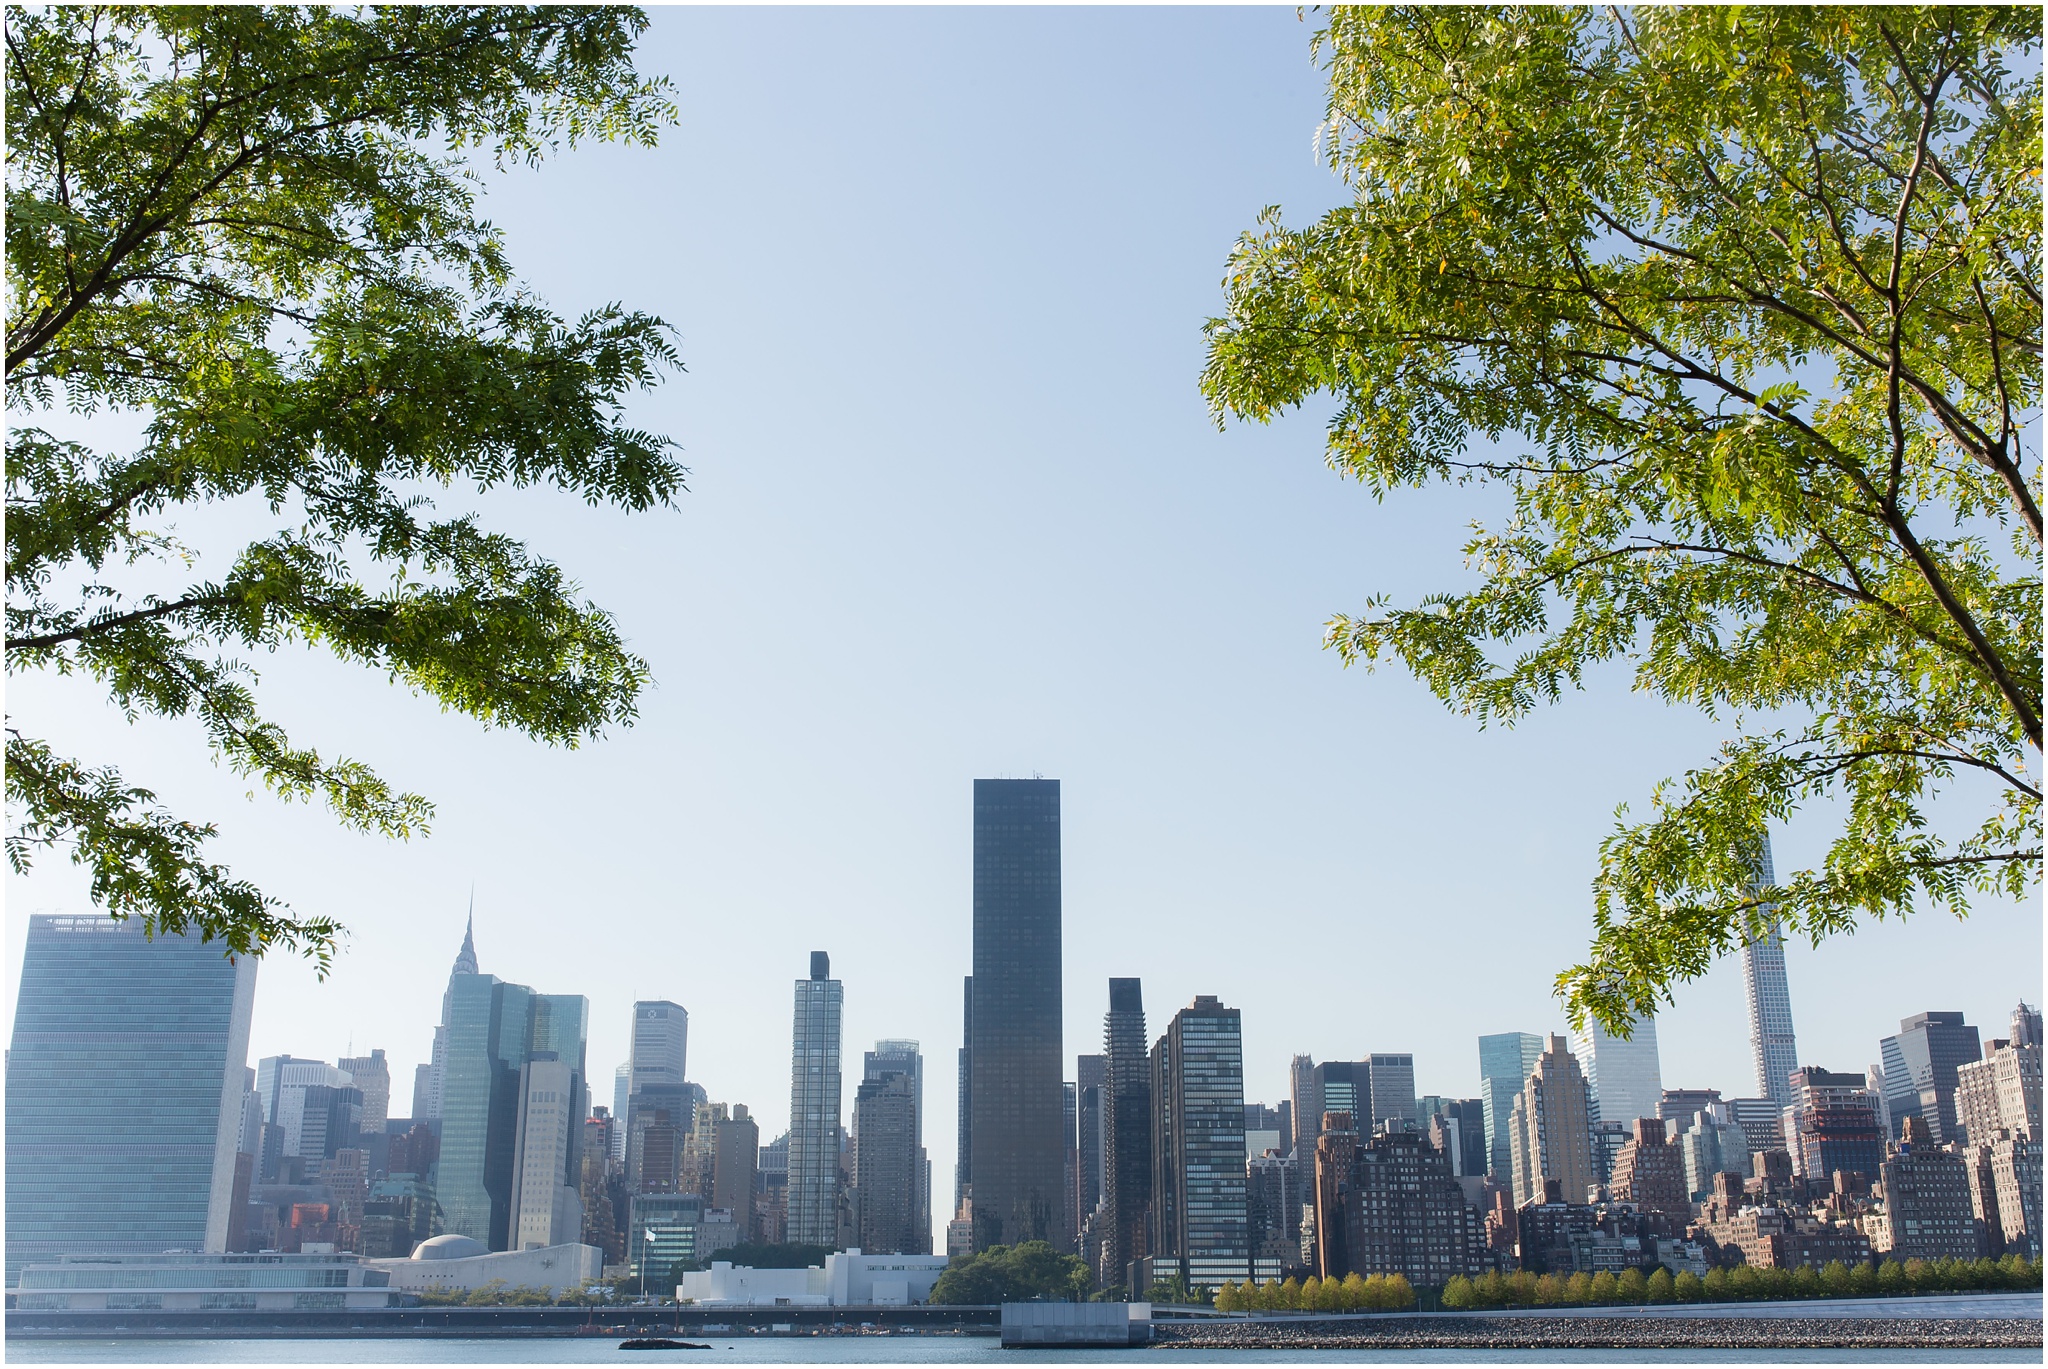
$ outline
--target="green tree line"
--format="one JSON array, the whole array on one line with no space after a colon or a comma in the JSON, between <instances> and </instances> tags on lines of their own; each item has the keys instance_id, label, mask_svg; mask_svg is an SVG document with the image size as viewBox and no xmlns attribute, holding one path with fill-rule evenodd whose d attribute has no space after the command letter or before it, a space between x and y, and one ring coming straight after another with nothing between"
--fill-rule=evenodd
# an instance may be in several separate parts
<instances>
[{"instance_id":1,"label":"green tree line","mask_svg":"<svg viewBox=\"0 0 2048 1369\"><path fill-rule=\"evenodd\" d=\"M1342 1278L1272 1281L1260 1286L1249 1279L1241 1284L1225 1283L1217 1292L1215 1305L1219 1311L1323 1311L1328 1312L1399 1311L1412 1309L1416 1303L1415 1291L1407 1278L1402 1274L1361 1276L1354 1272Z\"/></svg>"},{"instance_id":2,"label":"green tree line","mask_svg":"<svg viewBox=\"0 0 2048 1369\"><path fill-rule=\"evenodd\" d=\"M1894 1296L1956 1292L2033 1290L2041 1287L2040 1263L2015 1254L2002 1259L1886 1260L1880 1264L1829 1262L1823 1267L1714 1269L1703 1277L1687 1272L1628 1270L1621 1274L1489 1274L1477 1280L1459 1276L1448 1281L1441 1298L1445 1309L1483 1309L1504 1307L1682 1303Z\"/></svg>"}]
</instances>

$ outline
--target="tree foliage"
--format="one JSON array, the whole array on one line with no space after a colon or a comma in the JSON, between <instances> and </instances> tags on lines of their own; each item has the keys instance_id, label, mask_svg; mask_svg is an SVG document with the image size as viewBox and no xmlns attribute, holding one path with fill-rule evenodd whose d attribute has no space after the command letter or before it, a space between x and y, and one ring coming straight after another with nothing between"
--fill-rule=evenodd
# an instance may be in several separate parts
<instances>
[{"instance_id":1,"label":"tree foliage","mask_svg":"<svg viewBox=\"0 0 2048 1369\"><path fill-rule=\"evenodd\" d=\"M989 1305L1022 1301L1085 1301L1092 1281L1085 1265L1078 1257L1057 1252L1045 1241L1026 1241L1013 1246L1001 1245L955 1260L936 1280L929 1301L939 1305Z\"/></svg>"},{"instance_id":2,"label":"tree foliage","mask_svg":"<svg viewBox=\"0 0 2048 1369\"><path fill-rule=\"evenodd\" d=\"M1594 1305L1861 1297L1972 1291L2027 1291L2041 1287L2040 1263L2016 1254L1997 1259L1885 1262L1880 1265L1859 1264L1852 1269L1836 1261L1821 1269L1753 1268L1742 1264L1731 1270L1713 1269L1703 1278L1687 1270L1674 1277L1661 1267L1646 1278L1640 1268L1588 1278L1578 1273L1565 1280L1523 1271L1512 1274L1490 1273L1478 1279L1454 1275L1442 1291L1442 1305L1448 1309L1476 1309L1547 1305Z\"/></svg>"},{"instance_id":3,"label":"tree foliage","mask_svg":"<svg viewBox=\"0 0 2048 1369\"><path fill-rule=\"evenodd\" d=\"M2038 9L1683 7L1633 10L1340 7L1317 38L1330 71L1326 153L1356 197L1304 229L1270 210L1230 259L1227 316L1211 321L1204 387L1217 415L1266 420L1320 392L1336 397L1327 460L1379 495L1438 482L1492 485L1512 510L1464 548L1479 585L1332 621L1329 639L1349 664L1399 660L1449 705L1485 723L1511 724L1608 661L1632 664L1635 688L1733 721L1721 753L1657 789L1646 821L1622 813L1601 851L1591 955L1558 978L1572 1015L1622 1030L1721 955L1779 925L1815 941L1923 905L1963 914L1974 892L2022 896L2039 876L2041 717L2041 464L2034 440L2041 381L2041 15ZM1827 795L1844 817L1821 866L1760 884L1756 852L1768 825ZM1959 841L1937 834L1929 803L1945 788L1976 815Z\"/></svg>"},{"instance_id":4,"label":"tree foliage","mask_svg":"<svg viewBox=\"0 0 2048 1369\"><path fill-rule=\"evenodd\" d=\"M257 676L240 654L316 645L481 721L566 747L630 722L649 667L559 567L469 516L438 514L428 497L435 489L545 486L637 511L668 504L684 485L672 442L624 422L623 403L677 360L664 323L619 305L564 319L518 285L497 230L478 215L475 157L527 163L587 137L649 144L672 113L662 85L636 76L630 52L646 20L630 8L348 8L220 7L11 9L7 12L7 668L90 677L124 713L196 719L216 759L290 800L319 798L349 827L402 837L426 827L431 804L389 785L363 762L303 745L258 709ZM68 848L104 909L162 932L195 931L237 954L291 946L329 964L338 924L291 909L205 857L213 826L176 817L114 768L63 756L10 721L6 753L12 867L23 872L41 849ZM256 534L214 577L179 584L197 558L166 529L180 506L229 502ZM139 447L89 439L125 413L143 425Z\"/></svg>"}]
</instances>

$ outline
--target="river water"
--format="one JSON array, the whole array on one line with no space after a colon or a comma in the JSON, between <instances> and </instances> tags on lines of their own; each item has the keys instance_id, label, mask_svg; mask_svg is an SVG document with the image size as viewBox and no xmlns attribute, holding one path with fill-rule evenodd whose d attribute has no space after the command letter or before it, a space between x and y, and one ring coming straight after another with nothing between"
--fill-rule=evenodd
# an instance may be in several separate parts
<instances>
[{"instance_id":1,"label":"river water","mask_svg":"<svg viewBox=\"0 0 2048 1369\"><path fill-rule=\"evenodd\" d=\"M1719 1352L1680 1347L1662 1351L1577 1349L1509 1351L1442 1350L1324 1351L1180 1350L1161 1348L1122 1350L1004 1351L996 1338L978 1336L880 1335L872 1336L696 1337L709 1350L621 1354L613 1338L550 1338L302 1340L96 1339L6 1342L6 1359L16 1364L290 1364L615 1364L624 1366L730 1364L1061 1364L1118 1362L1136 1366L1164 1362L1226 1365L1284 1363L1628 1363L1803 1364L2042 1363L2040 1350L1900 1351L1802 1349L1774 1353L1749 1350Z\"/></svg>"}]
</instances>

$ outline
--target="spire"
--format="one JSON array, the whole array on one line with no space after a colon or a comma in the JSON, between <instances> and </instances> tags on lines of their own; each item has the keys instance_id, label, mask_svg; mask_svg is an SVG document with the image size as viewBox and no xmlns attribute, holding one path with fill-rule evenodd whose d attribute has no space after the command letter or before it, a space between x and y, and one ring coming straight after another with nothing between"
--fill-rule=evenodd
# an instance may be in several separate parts
<instances>
[{"instance_id":1,"label":"spire","mask_svg":"<svg viewBox=\"0 0 2048 1369\"><path fill-rule=\"evenodd\" d=\"M474 893L472 888L463 942L451 972L453 974L478 974L478 964L473 941L473 917Z\"/></svg>"}]
</instances>

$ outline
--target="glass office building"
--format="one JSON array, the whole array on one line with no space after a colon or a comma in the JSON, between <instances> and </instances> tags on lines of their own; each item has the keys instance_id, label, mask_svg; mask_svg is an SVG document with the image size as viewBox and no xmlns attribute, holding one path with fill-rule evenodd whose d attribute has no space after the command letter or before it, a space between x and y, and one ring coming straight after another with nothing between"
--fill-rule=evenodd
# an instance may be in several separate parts
<instances>
[{"instance_id":1,"label":"glass office building","mask_svg":"<svg viewBox=\"0 0 2048 1369\"><path fill-rule=\"evenodd\" d=\"M1482 1087L1481 1096L1490 1171L1495 1178L1505 1181L1511 1173L1510 1119L1514 1103L1542 1053L1543 1040L1535 1034L1515 1032L1478 1037Z\"/></svg>"},{"instance_id":2,"label":"glass office building","mask_svg":"<svg viewBox=\"0 0 2048 1369\"><path fill-rule=\"evenodd\" d=\"M573 1066L565 1088L579 1114L588 1110L585 1051L589 1007L582 996L536 994L532 989L482 974L457 974L450 982L436 1190L445 1232L469 1236L496 1252L510 1249L522 1112L522 1072L529 1061L548 1057ZM569 1137L564 1173L575 1173L580 1162L580 1126Z\"/></svg>"},{"instance_id":3,"label":"glass office building","mask_svg":"<svg viewBox=\"0 0 2048 1369\"><path fill-rule=\"evenodd\" d=\"M6 1076L6 1282L12 1288L24 1266L74 1254L158 1254L167 1250L223 1251L228 1237L256 970L254 957L226 958L223 946L188 936L145 937L138 921L37 914L30 917Z\"/></svg>"},{"instance_id":4,"label":"glass office building","mask_svg":"<svg viewBox=\"0 0 2048 1369\"><path fill-rule=\"evenodd\" d=\"M1063 1127L1060 787L1057 780L976 779L973 791L973 996L970 1034L973 1237L976 1249L1040 1238L1063 1250L1071 1247L1065 1185L1066 1148Z\"/></svg>"},{"instance_id":5,"label":"glass office building","mask_svg":"<svg viewBox=\"0 0 2048 1369\"><path fill-rule=\"evenodd\" d=\"M1595 1123L1617 1124L1627 1132L1638 1118L1658 1119L1663 1092L1659 1051L1654 1017L1635 1020L1628 1039L1617 1037L1589 1018L1586 1028L1573 1032L1573 1052L1579 1059L1593 1097Z\"/></svg>"},{"instance_id":6,"label":"glass office building","mask_svg":"<svg viewBox=\"0 0 2048 1369\"><path fill-rule=\"evenodd\" d=\"M810 978L795 982L787 1198L787 1239L792 1243L837 1247L841 1118L843 985L830 976L828 953L812 952Z\"/></svg>"},{"instance_id":7,"label":"glass office building","mask_svg":"<svg viewBox=\"0 0 2048 1369\"><path fill-rule=\"evenodd\" d=\"M1191 1287L1214 1288L1224 1281L1239 1281L1252 1276L1245 1149L1241 1014L1213 997L1201 996L1176 1014L1154 1052L1155 1069L1153 1278L1160 1278L1171 1266Z\"/></svg>"}]
</instances>

